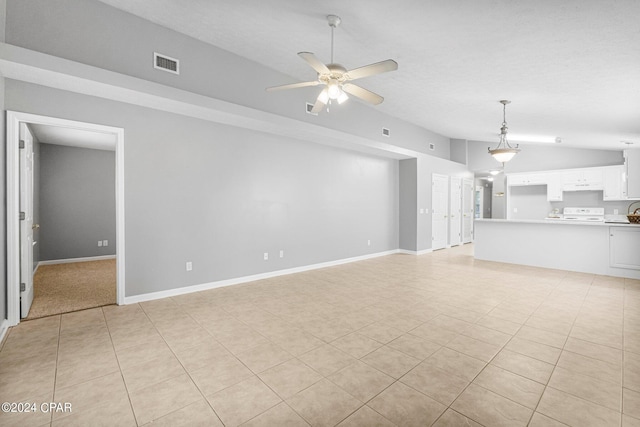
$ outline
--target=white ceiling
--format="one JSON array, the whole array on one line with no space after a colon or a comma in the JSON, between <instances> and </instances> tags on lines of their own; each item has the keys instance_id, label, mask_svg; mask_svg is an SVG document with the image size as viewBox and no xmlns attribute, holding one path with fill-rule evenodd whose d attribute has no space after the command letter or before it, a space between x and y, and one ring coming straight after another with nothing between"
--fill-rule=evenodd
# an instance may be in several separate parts
<instances>
[{"instance_id":1,"label":"white ceiling","mask_svg":"<svg viewBox=\"0 0 640 427\"><path fill-rule=\"evenodd\" d=\"M115 151L116 145L116 136L111 133L105 133L94 131L89 131L71 128L56 126L36 124L31 123L29 126L37 140L42 143L96 149L102 150Z\"/></svg>"},{"instance_id":2,"label":"white ceiling","mask_svg":"<svg viewBox=\"0 0 640 427\"><path fill-rule=\"evenodd\" d=\"M447 0L348 0L300 1L282 0L101 0L106 3L172 29L212 44L292 76L292 81L315 80L315 72L295 54L300 51L312 51L324 62L330 62L330 31L325 18L327 14L338 14L343 22L335 33L335 60L349 69L390 58L400 63L398 71L363 79L359 84L386 97L384 103L375 108L451 138L497 142L502 116L501 98L513 101L506 109L510 133L560 136L565 146L617 149L627 148L621 141L630 141L640 146L640 0Z\"/></svg>"}]
</instances>

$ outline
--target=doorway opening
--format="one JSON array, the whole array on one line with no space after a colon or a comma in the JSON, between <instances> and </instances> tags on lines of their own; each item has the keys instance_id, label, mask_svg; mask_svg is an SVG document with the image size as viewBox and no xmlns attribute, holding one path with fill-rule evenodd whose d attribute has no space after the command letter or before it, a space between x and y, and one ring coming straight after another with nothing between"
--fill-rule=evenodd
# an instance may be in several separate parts
<instances>
[{"instance_id":1,"label":"doorway opening","mask_svg":"<svg viewBox=\"0 0 640 427\"><path fill-rule=\"evenodd\" d=\"M39 274L55 267L58 271L52 275L65 277L70 267L78 270L74 274L82 274L82 269L92 271L93 276L115 275L115 298L111 295L111 301L123 305L125 284L124 279L124 129L18 112L7 111L7 120L7 310L9 326L18 324L21 318L28 318L34 293L33 275L38 265ZM38 214L38 202L43 198L33 199L40 191L38 184L40 170L34 167L33 148L26 148L35 143L37 153L44 151L50 152L49 158L56 158L68 167L70 162L97 161L107 164L111 161L111 171L101 170L96 166L82 165L91 168L95 167L96 178L105 178L104 174L110 174L110 190L102 183L103 192L111 202L104 210L112 214L109 232L102 227L99 240L91 237L91 243L86 236L91 236L92 220L99 230L100 207L89 205L103 202L89 200L94 189L87 189L86 194L75 194L82 186L77 187L75 191L62 191L59 195L75 198L78 203L85 198L90 209L77 213L75 220L58 229L52 219L57 215L61 218L72 216L77 207L64 211L64 202L56 206L47 206L46 219ZM48 172L47 185L58 179L68 179L66 187L73 183L74 174ZM88 290L81 285L69 290L79 299ZM62 302L60 312L73 311L74 304L68 305L58 294L58 301ZM45 234L39 223L48 224ZM61 240L53 241L56 233ZM81 238L72 243L76 234ZM58 190L66 186L62 181ZM74 178L82 180L81 173ZM109 263L112 269L109 273Z\"/></svg>"}]
</instances>

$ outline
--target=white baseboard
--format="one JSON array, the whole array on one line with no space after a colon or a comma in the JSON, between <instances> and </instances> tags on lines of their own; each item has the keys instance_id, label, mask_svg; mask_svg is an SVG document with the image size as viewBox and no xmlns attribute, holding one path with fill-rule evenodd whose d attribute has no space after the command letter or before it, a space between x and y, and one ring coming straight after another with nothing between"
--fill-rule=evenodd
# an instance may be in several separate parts
<instances>
[{"instance_id":1,"label":"white baseboard","mask_svg":"<svg viewBox=\"0 0 640 427\"><path fill-rule=\"evenodd\" d=\"M9 323L7 319L3 319L0 323L0 348L2 347L3 341L5 338L8 331L9 325Z\"/></svg>"},{"instance_id":2,"label":"white baseboard","mask_svg":"<svg viewBox=\"0 0 640 427\"><path fill-rule=\"evenodd\" d=\"M191 293L244 283L254 281L307 271L360 261L383 256L400 253L398 249L388 251L321 263L264 273L236 278L173 289L127 297L125 297L125 305L148 301Z\"/></svg>"},{"instance_id":3,"label":"white baseboard","mask_svg":"<svg viewBox=\"0 0 640 427\"><path fill-rule=\"evenodd\" d=\"M433 252L432 251L432 249L427 249L418 251L414 251L402 249L399 249L398 252L399 253L411 255L421 255L429 253Z\"/></svg>"},{"instance_id":4,"label":"white baseboard","mask_svg":"<svg viewBox=\"0 0 640 427\"><path fill-rule=\"evenodd\" d=\"M111 259L115 259L117 255L107 255L103 256L86 257L78 258L64 259L52 260L40 261L37 265L36 270L41 265L50 265L70 263L84 262L104 260Z\"/></svg>"}]
</instances>

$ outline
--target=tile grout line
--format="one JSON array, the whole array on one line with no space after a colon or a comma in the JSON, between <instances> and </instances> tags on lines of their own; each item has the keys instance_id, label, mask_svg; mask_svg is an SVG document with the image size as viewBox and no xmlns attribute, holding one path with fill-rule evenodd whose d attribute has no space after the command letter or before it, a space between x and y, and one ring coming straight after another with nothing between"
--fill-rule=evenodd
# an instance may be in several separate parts
<instances>
[{"instance_id":1,"label":"tile grout line","mask_svg":"<svg viewBox=\"0 0 640 427\"><path fill-rule=\"evenodd\" d=\"M452 406L456 401L467 389L475 380L491 363L497 356L509 343L526 324L527 322L540 307L544 301L543 299L536 307L527 317L527 319L523 322L515 333L511 337L489 361L485 365L474 377L456 397L451 403L447 408L456 411ZM497 394L508 400L517 404L524 407L524 405L514 401L511 399L494 392L476 384L478 386L493 393ZM482 425L483 424L479 421L471 418L464 414L461 414L466 417ZM527 424L528 425L530 423L531 419L535 413L535 409L534 408ZM549 291L545 299L548 298L552 291ZM513 372L506 370L506 371L516 375L522 376ZM499 305L508 300L506 297L505 300L501 301ZM553 288L555 289L560 285L557 285ZM492 311L493 311L493 308L487 315ZM530 409L532 408L525 407L525 408ZM515 291L510 294L511 296Z\"/></svg>"},{"instance_id":2,"label":"tile grout line","mask_svg":"<svg viewBox=\"0 0 640 427\"><path fill-rule=\"evenodd\" d=\"M148 312L144 308L141 303L137 303L153 327L174 357L182 367L185 373L196 388L204 400L211 409L220 423L224 425L219 415L215 410L193 378L171 346L166 342L165 338L150 317ZM193 403L193 402L168 413L162 415L160 418L179 411L187 407ZM183 308L170 297L169 299L184 312ZM190 313L186 312L187 316L200 325L199 322L191 317ZM177 376L159 382L158 384L177 378ZM210 335L209 331L205 331ZM157 421L155 419L150 422ZM215 340L215 337L211 337Z\"/></svg>"},{"instance_id":3,"label":"tile grout line","mask_svg":"<svg viewBox=\"0 0 640 427\"><path fill-rule=\"evenodd\" d=\"M572 323L571 327L563 345L560 355L553 368L551 374L534 410L534 415L544 395L544 394L549 386L548 384L552 377L558 365L560 358L565 350L564 349L574 327L575 327L576 321L581 312L587 298L593 286L593 283L595 279L595 275L593 275L587 291L582 299L580 306L576 315ZM595 403L574 395L571 393L566 393L575 397L586 401L590 403ZM548 417L555 420L555 419L548 415L542 414ZM555 421L561 422L559 419ZM551 388L555 390L552 386ZM595 404L601 406L601 405Z\"/></svg>"},{"instance_id":4,"label":"tile grout line","mask_svg":"<svg viewBox=\"0 0 640 427\"><path fill-rule=\"evenodd\" d=\"M53 391L52 401L55 401L56 395L58 368L60 348L61 335L62 319L62 315L57 315L59 316L58 327L58 336L56 352L56 365L54 378ZM53 424L53 411L50 415L50 423Z\"/></svg>"}]
</instances>

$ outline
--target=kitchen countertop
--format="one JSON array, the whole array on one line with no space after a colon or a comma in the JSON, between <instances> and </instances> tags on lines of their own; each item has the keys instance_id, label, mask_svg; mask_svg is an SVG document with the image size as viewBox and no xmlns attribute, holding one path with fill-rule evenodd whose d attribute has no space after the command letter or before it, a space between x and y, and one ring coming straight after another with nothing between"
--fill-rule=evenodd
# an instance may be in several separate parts
<instances>
[{"instance_id":1,"label":"kitchen countertop","mask_svg":"<svg viewBox=\"0 0 640 427\"><path fill-rule=\"evenodd\" d=\"M511 223L534 224L566 225L571 225L573 226L578 225L602 227L602 226L621 227L640 227L640 224L609 223L596 221L576 221L556 219L558 220L550 219L535 220L517 219L494 219L485 218L481 219L474 219L478 222L492 222Z\"/></svg>"}]
</instances>

